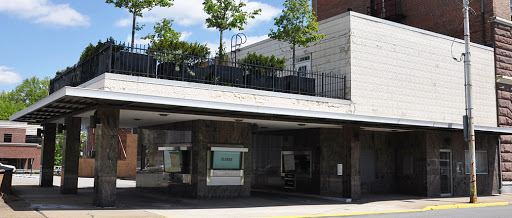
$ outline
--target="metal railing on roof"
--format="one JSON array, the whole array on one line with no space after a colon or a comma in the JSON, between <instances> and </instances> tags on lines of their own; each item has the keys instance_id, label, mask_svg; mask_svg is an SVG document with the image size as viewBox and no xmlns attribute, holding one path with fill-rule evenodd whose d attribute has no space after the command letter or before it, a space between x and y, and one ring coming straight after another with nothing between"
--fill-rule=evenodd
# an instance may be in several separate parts
<instances>
[{"instance_id":1,"label":"metal railing on roof","mask_svg":"<svg viewBox=\"0 0 512 218\"><path fill-rule=\"evenodd\" d=\"M257 63L244 62L233 60L220 60L212 57L200 56L169 51L154 50L145 46L132 45L121 43L109 42L95 54L80 62L57 76L50 81L50 94L66 86L78 86L106 72L120 74L199 83L211 84L271 91L339 99L346 99L346 75L340 72L323 72L299 71Z\"/></svg>"}]
</instances>

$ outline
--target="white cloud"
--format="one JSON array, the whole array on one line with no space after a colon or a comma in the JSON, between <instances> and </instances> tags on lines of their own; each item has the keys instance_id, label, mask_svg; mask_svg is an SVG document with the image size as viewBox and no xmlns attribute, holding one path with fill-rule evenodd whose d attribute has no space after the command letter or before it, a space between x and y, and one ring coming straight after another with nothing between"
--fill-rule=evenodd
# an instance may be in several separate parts
<instances>
[{"instance_id":1,"label":"white cloud","mask_svg":"<svg viewBox=\"0 0 512 218\"><path fill-rule=\"evenodd\" d=\"M247 24L246 29L249 29L254 27L258 24L262 22L272 21L274 17L276 17L281 11L281 9L259 2L251 1L252 2L247 2L246 11L252 11L258 9L262 9L260 15L256 15L254 19L250 19Z\"/></svg>"},{"instance_id":2,"label":"white cloud","mask_svg":"<svg viewBox=\"0 0 512 218\"><path fill-rule=\"evenodd\" d=\"M256 43L269 38L268 35L263 35L261 36L248 36L247 39L246 43L242 45L242 47Z\"/></svg>"},{"instance_id":3,"label":"white cloud","mask_svg":"<svg viewBox=\"0 0 512 218\"><path fill-rule=\"evenodd\" d=\"M139 35L137 34L135 34L135 38L134 43L136 45L146 45L150 44L150 40L148 39L140 39ZM126 39L127 44L128 43L131 43L131 38L132 40L131 34L129 34Z\"/></svg>"},{"instance_id":4,"label":"white cloud","mask_svg":"<svg viewBox=\"0 0 512 218\"><path fill-rule=\"evenodd\" d=\"M9 85L17 84L21 82L22 80L22 78L20 74L16 72L12 71L14 69L4 66L0 66L0 84Z\"/></svg>"},{"instance_id":5,"label":"white cloud","mask_svg":"<svg viewBox=\"0 0 512 218\"><path fill-rule=\"evenodd\" d=\"M159 21L163 18L173 19L177 24L182 26L201 25L206 29L205 21L208 16L203 10L203 0L174 0L174 5L168 8L156 7L150 11L147 10L143 11L144 17L142 18L138 18L138 22L143 23L153 23ZM267 21L271 20L280 13L281 10L270 5L255 1L248 1L247 4L246 11L253 10L260 8L262 9L261 15L256 16L256 18L248 21L247 29L255 26L262 21ZM131 17L125 17L116 22L116 26L127 26L131 25Z\"/></svg>"},{"instance_id":6,"label":"white cloud","mask_svg":"<svg viewBox=\"0 0 512 218\"><path fill-rule=\"evenodd\" d=\"M10 14L29 20L34 23L38 23L59 26L90 26L89 17L78 12L67 4L55 4L48 0L0 0L0 12L4 12Z\"/></svg>"},{"instance_id":7,"label":"white cloud","mask_svg":"<svg viewBox=\"0 0 512 218\"><path fill-rule=\"evenodd\" d=\"M181 35L179 39L180 41L184 41L185 40L192 35L192 32L184 31L185 32L181 32Z\"/></svg>"},{"instance_id":8,"label":"white cloud","mask_svg":"<svg viewBox=\"0 0 512 218\"><path fill-rule=\"evenodd\" d=\"M116 22L116 26L123 27L127 26L131 26L132 24L132 19L130 18L125 18L121 19Z\"/></svg>"}]
</instances>

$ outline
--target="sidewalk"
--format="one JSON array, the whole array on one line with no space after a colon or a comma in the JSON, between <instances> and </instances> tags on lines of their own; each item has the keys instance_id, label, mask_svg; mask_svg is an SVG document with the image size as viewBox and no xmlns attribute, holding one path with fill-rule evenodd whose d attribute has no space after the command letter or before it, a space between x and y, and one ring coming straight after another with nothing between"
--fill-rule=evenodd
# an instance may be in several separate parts
<instances>
[{"instance_id":1,"label":"sidewalk","mask_svg":"<svg viewBox=\"0 0 512 218\"><path fill-rule=\"evenodd\" d=\"M5 202L0 200L0 217L108 217L112 216L125 217L273 217L319 215L358 213L391 211L420 210L430 206L464 204L468 202L468 197L454 198L425 198L413 196L395 195L378 195L364 196L363 200L347 203L320 198L293 196L282 194L277 194L254 192L250 198L238 199L204 200L188 199L170 196L164 193L133 188L136 182L128 180L118 180L119 187L117 193L118 204L117 208L104 209L93 207L92 202L91 178L79 178L79 187L90 187L88 188L80 188L77 195L59 195L59 187L47 188L41 188L37 186L38 176L13 177L13 189L18 197L12 196L5 198ZM479 203L506 202L512 202L512 195L499 195L497 196L479 196ZM60 177L55 177L55 183L60 182Z\"/></svg>"}]
</instances>

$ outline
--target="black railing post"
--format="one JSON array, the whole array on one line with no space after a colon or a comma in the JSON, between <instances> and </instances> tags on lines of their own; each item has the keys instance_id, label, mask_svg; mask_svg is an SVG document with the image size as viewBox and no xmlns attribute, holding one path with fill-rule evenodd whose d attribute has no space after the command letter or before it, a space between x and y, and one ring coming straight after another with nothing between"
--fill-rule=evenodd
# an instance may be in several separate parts
<instances>
[{"instance_id":1,"label":"black railing post","mask_svg":"<svg viewBox=\"0 0 512 218\"><path fill-rule=\"evenodd\" d=\"M214 84L217 84L217 69L218 65L219 64L215 63L216 62L218 61L216 60L215 59L213 64L214 64L214 76L213 81L214 79Z\"/></svg>"},{"instance_id":2,"label":"black railing post","mask_svg":"<svg viewBox=\"0 0 512 218\"><path fill-rule=\"evenodd\" d=\"M185 63L184 58L185 60L185 56L183 53L181 56L182 58L181 57L181 62L182 68L181 66L182 77L182 81L185 81Z\"/></svg>"},{"instance_id":3,"label":"black railing post","mask_svg":"<svg viewBox=\"0 0 512 218\"><path fill-rule=\"evenodd\" d=\"M274 65L272 65L272 71L271 69L272 79L272 90L275 91L275 82L276 80L275 75L276 77L274 70Z\"/></svg>"},{"instance_id":4,"label":"black railing post","mask_svg":"<svg viewBox=\"0 0 512 218\"><path fill-rule=\"evenodd\" d=\"M346 99L346 75L344 75L342 76L343 84L343 94L342 98L345 99Z\"/></svg>"},{"instance_id":5,"label":"black railing post","mask_svg":"<svg viewBox=\"0 0 512 218\"><path fill-rule=\"evenodd\" d=\"M301 94L301 87L300 80L301 76L299 71L297 71L297 76L298 74L297 80L298 94Z\"/></svg>"},{"instance_id":6,"label":"black railing post","mask_svg":"<svg viewBox=\"0 0 512 218\"><path fill-rule=\"evenodd\" d=\"M112 60L113 46L112 42L108 43L110 44L108 51L109 53L106 55L108 68L108 72L111 73L112 68L111 64L112 66Z\"/></svg>"},{"instance_id":7,"label":"black railing post","mask_svg":"<svg viewBox=\"0 0 512 218\"><path fill-rule=\"evenodd\" d=\"M322 83L321 81L322 85L322 87L321 91L322 89L321 94L322 92L321 96L324 97L325 97L324 87L325 81L324 82L325 73L322 73Z\"/></svg>"},{"instance_id":8,"label":"black railing post","mask_svg":"<svg viewBox=\"0 0 512 218\"><path fill-rule=\"evenodd\" d=\"M147 76L149 79L150 75L150 58L151 54L149 49L149 45L147 51L146 49L147 57L147 64L146 62L147 66ZM145 46L144 47L145 49Z\"/></svg>"}]
</instances>

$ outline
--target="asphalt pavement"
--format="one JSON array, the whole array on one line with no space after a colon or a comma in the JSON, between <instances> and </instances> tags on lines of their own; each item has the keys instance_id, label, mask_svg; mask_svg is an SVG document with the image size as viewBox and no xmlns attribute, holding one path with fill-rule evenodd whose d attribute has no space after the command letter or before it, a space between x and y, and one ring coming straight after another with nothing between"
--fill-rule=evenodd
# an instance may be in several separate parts
<instances>
[{"instance_id":1,"label":"asphalt pavement","mask_svg":"<svg viewBox=\"0 0 512 218\"><path fill-rule=\"evenodd\" d=\"M48 188L42 188L38 186L39 177L35 175L16 175L13 179L13 190L16 194L0 200L0 217L163 217L295 217L314 217L350 215L359 214L359 217L413 217L417 216L442 217L458 217L458 211L467 212L463 217L508 217L507 210L512 216L512 208L508 206L497 206L481 208L470 210L466 209L423 211L431 206L438 207L448 207L456 205L467 206L468 198L428 198L416 196L398 195L366 195L360 200L349 203L335 199L321 198L305 195L291 195L284 193L252 192L250 198L200 200L174 196L161 190L136 189L134 180L117 180L117 208L97 208L92 205L93 191L93 178L79 178L79 187L78 194L64 195L59 193L60 176L54 177L54 187ZM512 202L512 195L498 195L494 196L479 196L479 202L490 205L494 205L498 202ZM390 214L370 215L374 213L385 213L394 212ZM420 211L422 212L397 213L405 211Z\"/></svg>"},{"instance_id":2,"label":"asphalt pavement","mask_svg":"<svg viewBox=\"0 0 512 218\"><path fill-rule=\"evenodd\" d=\"M476 208L468 208L450 209L436 210L417 212L393 213L386 214L382 214L364 215L364 217L373 218L407 218L412 217L416 218L429 217L438 217L461 218L508 218L512 217L512 206L507 206L480 207ZM356 215L352 217L357 217Z\"/></svg>"}]
</instances>

